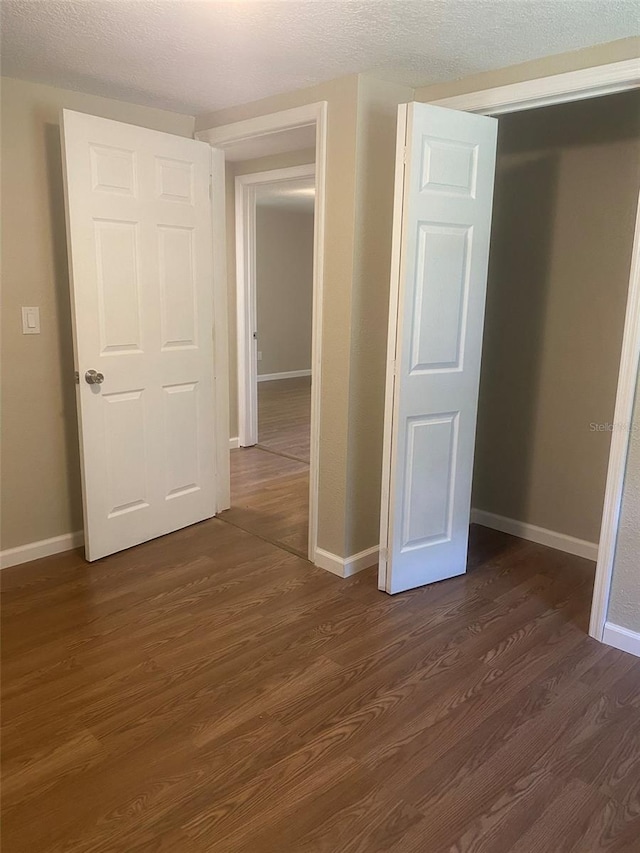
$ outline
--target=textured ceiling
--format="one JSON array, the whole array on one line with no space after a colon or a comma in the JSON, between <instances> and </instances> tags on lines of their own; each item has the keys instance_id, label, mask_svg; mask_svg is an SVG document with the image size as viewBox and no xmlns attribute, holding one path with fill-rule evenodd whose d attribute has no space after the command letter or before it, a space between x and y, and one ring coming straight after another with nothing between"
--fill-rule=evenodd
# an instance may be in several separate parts
<instances>
[{"instance_id":1,"label":"textured ceiling","mask_svg":"<svg viewBox=\"0 0 640 853\"><path fill-rule=\"evenodd\" d=\"M2 74L138 103L196 114L307 86L350 73L368 72L413 85L459 78L474 73L633 35L640 31L637 0L224 0L2 0Z\"/></svg>"}]
</instances>

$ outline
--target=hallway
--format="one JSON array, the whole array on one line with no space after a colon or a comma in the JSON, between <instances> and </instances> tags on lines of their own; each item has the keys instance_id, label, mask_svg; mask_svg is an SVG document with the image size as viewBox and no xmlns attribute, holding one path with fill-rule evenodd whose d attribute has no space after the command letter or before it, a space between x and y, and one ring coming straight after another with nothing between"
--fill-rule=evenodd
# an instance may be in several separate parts
<instances>
[{"instance_id":1,"label":"hallway","mask_svg":"<svg viewBox=\"0 0 640 853\"><path fill-rule=\"evenodd\" d=\"M311 377L300 377L258 383L258 410L259 444L253 447L231 450L231 508L220 515L221 519L306 559L308 535Z\"/></svg>"}]
</instances>

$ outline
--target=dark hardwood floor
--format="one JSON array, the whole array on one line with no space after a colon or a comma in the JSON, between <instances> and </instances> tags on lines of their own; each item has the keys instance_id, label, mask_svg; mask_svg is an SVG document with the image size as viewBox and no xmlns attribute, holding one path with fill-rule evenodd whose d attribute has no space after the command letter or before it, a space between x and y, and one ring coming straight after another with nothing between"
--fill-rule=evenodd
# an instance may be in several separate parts
<instances>
[{"instance_id":1,"label":"dark hardwood floor","mask_svg":"<svg viewBox=\"0 0 640 853\"><path fill-rule=\"evenodd\" d=\"M278 853L380 851L432 853L631 853L640 849L640 660L597 643L586 635L594 567L585 560L473 526L468 575L393 597L377 591L374 569L344 581L269 543L220 520L212 520L89 565L75 551L3 571L3 853L152 853Z\"/></svg>"},{"instance_id":2,"label":"dark hardwood floor","mask_svg":"<svg viewBox=\"0 0 640 853\"><path fill-rule=\"evenodd\" d=\"M231 450L231 508L220 514L220 518L305 558L308 553L309 483L309 464L264 450L257 446Z\"/></svg>"},{"instance_id":3,"label":"dark hardwood floor","mask_svg":"<svg viewBox=\"0 0 640 853\"><path fill-rule=\"evenodd\" d=\"M309 464L310 458L311 383L311 377L300 377L290 379L269 381L258 383L258 446L298 460Z\"/></svg>"},{"instance_id":4,"label":"dark hardwood floor","mask_svg":"<svg viewBox=\"0 0 640 853\"><path fill-rule=\"evenodd\" d=\"M231 452L231 508L219 516L224 520L303 557L308 555L310 433L311 381L310 376L258 383L258 406L259 444L254 447L237 449Z\"/></svg>"}]
</instances>

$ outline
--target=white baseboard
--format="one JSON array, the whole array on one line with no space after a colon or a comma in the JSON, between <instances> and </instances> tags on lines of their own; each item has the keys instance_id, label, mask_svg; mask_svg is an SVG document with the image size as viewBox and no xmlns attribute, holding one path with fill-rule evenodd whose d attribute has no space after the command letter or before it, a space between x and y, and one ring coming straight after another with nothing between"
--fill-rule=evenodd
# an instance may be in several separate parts
<instances>
[{"instance_id":1,"label":"white baseboard","mask_svg":"<svg viewBox=\"0 0 640 853\"><path fill-rule=\"evenodd\" d=\"M229 440L229 448L232 449L237 449L239 446L239 438L240 437L236 436L234 437L230 437Z\"/></svg>"},{"instance_id":2,"label":"white baseboard","mask_svg":"<svg viewBox=\"0 0 640 853\"><path fill-rule=\"evenodd\" d=\"M357 573L378 563L379 551L379 546L375 546L346 558L342 558L330 552L324 550L320 548L316 548L314 564L340 577L345 578L349 577Z\"/></svg>"},{"instance_id":3,"label":"white baseboard","mask_svg":"<svg viewBox=\"0 0 640 853\"><path fill-rule=\"evenodd\" d=\"M299 370L277 373L257 375L257 381L260 382L278 380L309 376L313 375L311 369L307 369L303 370Z\"/></svg>"},{"instance_id":4,"label":"white baseboard","mask_svg":"<svg viewBox=\"0 0 640 853\"><path fill-rule=\"evenodd\" d=\"M471 509L471 522L494 529L531 541L588 559L597 562L598 550L598 544L513 519L477 509Z\"/></svg>"},{"instance_id":5,"label":"white baseboard","mask_svg":"<svg viewBox=\"0 0 640 853\"><path fill-rule=\"evenodd\" d=\"M603 638L603 643L640 657L640 633L623 627L610 622L606 622L604 627Z\"/></svg>"},{"instance_id":6,"label":"white baseboard","mask_svg":"<svg viewBox=\"0 0 640 853\"><path fill-rule=\"evenodd\" d=\"M0 551L0 569L21 564L82 546L84 539L82 530L72 533L30 543L17 547Z\"/></svg>"}]
</instances>

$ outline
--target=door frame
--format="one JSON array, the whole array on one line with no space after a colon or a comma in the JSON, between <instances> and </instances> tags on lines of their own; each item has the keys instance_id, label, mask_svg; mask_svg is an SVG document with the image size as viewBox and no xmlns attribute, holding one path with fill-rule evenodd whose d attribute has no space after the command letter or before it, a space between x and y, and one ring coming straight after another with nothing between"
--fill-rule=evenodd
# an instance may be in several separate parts
<instances>
[{"instance_id":1,"label":"door frame","mask_svg":"<svg viewBox=\"0 0 640 853\"><path fill-rule=\"evenodd\" d=\"M292 129L315 126L315 165L316 191L314 211L314 241L311 402L308 557L315 564L317 559L317 552L321 386L325 234L325 208L327 153L327 128L328 106L325 100L196 132L195 137L212 145L212 187L225 187L225 149L236 143ZM214 270L214 289L227 288L226 266L222 258L226 257L226 215L223 192L213 192L213 253L219 260L216 279ZM220 364L220 371L226 374L226 416L228 425L228 385L229 361L227 348ZM229 448L228 441L226 448L219 448L220 453L225 455L228 466Z\"/></svg>"},{"instance_id":2,"label":"door frame","mask_svg":"<svg viewBox=\"0 0 640 853\"><path fill-rule=\"evenodd\" d=\"M254 336L257 326L256 301L257 297L256 276L256 201L258 188L311 177L316 178L315 162L298 166L235 176L235 210L237 337L238 379L238 435L240 447L255 445L258 441L257 387L258 381L256 351L258 343ZM314 376L314 364L310 373Z\"/></svg>"},{"instance_id":3,"label":"door frame","mask_svg":"<svg viewBox=\"0 0 640 853\"><path fill-rule=\"evenodd\" d=\"M230 507L229 407L228 306L227 283L227 260L226 251L220 251L215 236L222 221L222 240L225 239L226 204L225 193L213 193L214 181L221 173L224 179L225 169L224 153L219 149L211 148L210 194L211 200L213 292L214 308L214 362L215 398L216 408L215 417L217 437L215 451L217 477L216 514Z\"/></svg>"},{"instance_id":4,"label":"door frame","mask_svg":"<svg viewBox=\"0 0 640 853\"><path fill-rule=\"evenodd\" d=\"M469 93L432 101L434 105L495 116L540 107L582 100L640 88L640 78L637 59L632 59ZM610 594L631 429L612 432L589 630L590 637L603 641ZM639 196L635 225L621 355L613 423L631 424L639 371L640 349L640 200Z\"/></svg>"}]
</instances>

